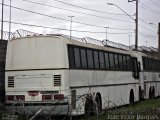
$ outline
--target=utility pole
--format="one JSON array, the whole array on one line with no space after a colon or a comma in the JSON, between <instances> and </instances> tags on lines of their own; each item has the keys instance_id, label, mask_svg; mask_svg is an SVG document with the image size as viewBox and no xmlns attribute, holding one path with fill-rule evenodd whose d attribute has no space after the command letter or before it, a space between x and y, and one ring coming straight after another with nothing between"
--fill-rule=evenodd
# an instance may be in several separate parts
<instances>
[{"instance_id":1,"label":"utility pole","mask_svg":"<svg viewBox=\"0 0 160 120\"><path fill-rule=\"evenodd\" d=\"M158 46L159 58L160 56L160 23L158 23Z\"/></svg>"},{"instance_id":2,"label":"utility pole","mask_svg":"<svg viewBox=\"0 0 160 120\"><path fill-rule=\"evenodd\" d=\"M136 20L135 18L136 26L136 30L135 33L136 31L135 36L135 50L139 49L138 48L138 0L136 0Z\"/></svg>"},{"instance_id":3,"label":"utility pole","mask_svg":"<svg viewBox=\"0 0 160 120\"><path fill-rule=\"evenodd\" d=\"M151 22L148 24L153 25L156 27L154 28L158 28L157 34L158 36L158 54L160 58L160 23L158 23L158 25L155 24Z\"/></svg>"},{"instance_id":4,"label":"utility pole","mask_svg":"<svg viewBox=\"0 0 160 120\"><path fill-rule=\"evenodd\" d=\"M11 35L11 0L10 1L10 9L9 22L9 34L8 38L10 41Z\"/></svg>"},{"instance_id":5,"label":"utility pole","mask_svg":"<svg viewBox=\"0 0 160 120\"><path fill-rule=\"evenodd\" d=\"M138 48L138 2L140 1L136 0L128 0L128 2L131 2L136 1L136 18L135 19L125 11L120 7L118 5L111 3L106 3L109 5L113 5L117 7L118 8L128 16L135 21L135 50L139 49Z\"/></svg>"},{"instance_id":6,"label":"utility pole","mask_svg":"<svg viewBox=\"0 0 160 120\"><path fill-rule=\"evenodd\" d=\"M138 4L139 0L128 0L128 2L131 2L136 1L136 12L135 25L136 26L135 33L135 50L139 49L138 48Z\"/></svg>"},{"instance_id":7,"label":"utility pole","mask_svg":"<svg viewBox=\"0 0 160 120\"><path fill-rule=\"evenodd\" d=\"M110 27L104 27L106 30L106 39L107 41L107 36L108 28Z\"/></svg>"},{"instance_id":8,"label":"utility pole","mask_svg":"<svg viewBox=\"0 0 160 120\"><path fill-rule=\"evenodd\" d=\"M130 39L132 35L128 35L129 37L129 48L130 46Z\"/></svg>"},{"instance_id":9,"label":"utility pole","mask_svg":"<svg viewBox=\"0 0 160 120\"><path fill-rule=\"evenodd\" d=\"M130 49L130 39L132 35L128 35L129 37L129 51Z\"/></svg>"},{"instance_id":10,"label":"utility pole","mask_svg":"<svg viewBox=\"0 0 160 120\"><path fill-rule=\"evenodd\" d=\"M72 36L72 20L74 16L67 16L71 18L70 23L70 39Z\"/></svg>"},{"instance_id":11,"label":"utility pole","mask_svg":"<svg viewBox=\"0 0 160 120\"><path fill-rule=\"evenodd\" d=\"M4 0L2 0L2 10L1 23L1 40L3 40L3 19L4 7Z\"/></svg>"},{"instance_id":12,"label":"utility pole","mask_svg":"<svg viewBox=\"0 0 160 120\"><path fill-rule=\"evenodd\" d=\"M146 40L146 48L147 46L148 40L147 42Z\"/></svg>"}]
</instances>

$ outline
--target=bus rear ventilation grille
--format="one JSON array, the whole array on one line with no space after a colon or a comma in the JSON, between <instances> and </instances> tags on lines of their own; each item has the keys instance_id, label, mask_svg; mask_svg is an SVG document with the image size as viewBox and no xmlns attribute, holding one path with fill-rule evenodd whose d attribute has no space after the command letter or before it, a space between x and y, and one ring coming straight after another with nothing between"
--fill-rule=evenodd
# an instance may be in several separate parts
<instances>
[{"instance_id":1,"label":"bus rear ventilation grille","mask_svg":"<svg viewBox=\"0 0 160 120\"><path fill-rule=\"evenodd\" d=\"M54 75L54 86L61 86L61 75Z\"/></svg>"},{"instance_id":2,"label":"bus rear ventilation grille","mask_svg":"<svg viewBox=\"0 0 160 120\"><path fill-rule=\"evenodd\" d=\"M14 87L14 76L8 76L8 87Z\"/></svg>"}]
</instances>

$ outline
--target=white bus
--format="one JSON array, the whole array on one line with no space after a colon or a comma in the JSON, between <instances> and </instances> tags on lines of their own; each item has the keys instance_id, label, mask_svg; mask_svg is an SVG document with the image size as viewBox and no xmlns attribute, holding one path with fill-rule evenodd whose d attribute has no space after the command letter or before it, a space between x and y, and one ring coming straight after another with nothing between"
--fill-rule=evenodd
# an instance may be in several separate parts
<instances>
[{"instance_id":1,"label":"white bus","mask_svg":"<svg viewBox=\"0 0 160 120\"><path fill-rule=\"evenodd\" d=\"M29 36L21 38L17 38L9 41L8 43L6 59L6 76L5 80L6 102L7 108L21 114L33 114L38 111L42 114L72 114L70 115L94 114L96 110L99 112L103 109L128 104L132 104L142 98L152 98L160 95L160 81L159 77L160 63L156 58L154 59L141 52L135 51L130 51L96 45L75 40L62 35L40 35L38 36ZM150 67L152 68L150 72Z\"/></svg>"}]
</instances>

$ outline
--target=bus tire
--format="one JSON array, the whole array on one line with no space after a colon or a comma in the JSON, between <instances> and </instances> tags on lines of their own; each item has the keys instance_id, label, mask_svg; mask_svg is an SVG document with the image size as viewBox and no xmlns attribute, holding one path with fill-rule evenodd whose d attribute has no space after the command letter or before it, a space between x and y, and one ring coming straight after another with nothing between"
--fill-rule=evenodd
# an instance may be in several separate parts
<instances>
[{"instance_id":1,"label":"bus tire","mask_svg":"<svg viewBox=\"0 0 160 120\"><path fill-rule=\"evenodd\" d=\"M92 100L91 96L87 96L86 98L85 107L85 115L86 117L90 117L92 114Z\"/></svg>"},{"instance_id":2,"label":"bus tire","mask_svg":"<svg viewBox=\"0 0 160 120\"><path fill-rule=\"evenodd\" d=\"M142 93L141 86L139 86L139 100L140 102L143 98Z\"/></svg>"},{"instance_id":3,"label":"bus tire","mask_svg":"<svg viewBox=\"0 0 160 120\"><path fill-rule=\"evenodd\" d=\"M155 89L153 85L152 92L152 99L155 98Z\"/></svg>"},{"instance_id":4,"label":"bus tire","mask_svg":"<svg viewBox=\"0 0 160 120\"><path fill-rule=\"evenodd\" d=\"M101 96L99 92L94 99L93 101L93 98L91 96L87 96L85 104L85 116L87 117L95 115L101 112L102 107L101 102Z\"/></svg>"},{"instance_id":5,"label":"bus tire","mask_svg":"<svg viewBox=\"0 0 160 120\"><path fill-rule=\"evenodd\" d=\"M152 99L152 88L150 86L149 91L149 99Z\"/></svg>"},{"instance_id":6,"label":"bus tire","mask_svg":"<svg viewBox=\"0 0 160 120\"><path fill-rule=\"evenodd\" d=\"M100 93L97 93L95 100L97 105L98 113L100 113L102 109L102 101Z\"/></svg>"},{"instance_id":7,"label":"bus tire","mask_svg":"<svg viewBox=\"0 0 160 120\"><path fill-rule=\"evenodd\" d=\"M134 104L134 92L132 88L130 91L129 104L132 105Z\"/></svg>"}]
</instances>

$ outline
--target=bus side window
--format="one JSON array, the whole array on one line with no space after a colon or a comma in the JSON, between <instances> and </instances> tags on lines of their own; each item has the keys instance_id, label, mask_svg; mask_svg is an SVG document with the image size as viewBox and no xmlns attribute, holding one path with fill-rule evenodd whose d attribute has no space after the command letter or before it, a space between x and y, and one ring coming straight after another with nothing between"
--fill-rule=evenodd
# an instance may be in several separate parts
<instances>
[{"instance_id":1,"label":"bus side window","mask_svg":"<svg viewBox=\"0 0 160 120\"><path fill-rule=\"evenodd\" d=\"M94 61L95 69L99 69L99 60L98 51L93 51L94 57Z\"/></svg>"},{"instance_id":2,"label":"bus side window","mask_svg":"<svg viewBox=\"0 0 160 120\"><path fill-rule=\"evenodd\" d=\"M105 53L105 65L107 70L110 69L110 66L108 53Z\"/></svg>"},{"instance_id":3,"label":"bus side window","mask_svg":"<svg viewBox=\"0 0 160 120\"><path fill-rule=\"evenodd\" d=\"M139 61L138 63L138 72L142 71L141 70L141 66Z\"/></svg>"},{"instance_id":4,"label":"bus side window","mask_svg":"<svg viewBox=\"0 0 160 120\"><path fill-rule=\"evenodd\" d=\"M159 61L157 59L156 64L156 70L158 73L158 63Z\"/></svg>"},{"instance_id":5,"label":"bus side window","mask_svg":"<svg viewBox=\"0 0 160 120\"><path fill-rule=\"evenodd\" d=\"M151 61L152 60L148 59L149 68L147 69L151 70L151 64L152 66L151 62Z\"/></svg>"},{"instance_id":6,"label":"bus side window","mask_svg":"<svg viewBox=\"0 0 160 120\"><path fill-rule=\"evenodd\" d=\"M87 67L87 59L86 50L84 49L80 49L81 55L81 60L82 68L86 69Z\"/></svg>"},{"instance_id":7,"label":"bus side window","mask_svg":"<svg viewBox=\"0 0 160 120\"><path fill-rule=\"evenodd\" d=\"M127 66L127 70L131 70L132 66L131 65L131 57L127 56L126 55Z\"/></svg>"},{"instance_id":8,"label":"bus side window","mask_svg":"<svg viewBox=\"0 0 160 120\"><path fill-rule=\"evenodd\" d=\"M139 71L140 73L139 69L138 65L139 67L137 59L138 58L132 57L132 74L135 79L138 79L139 77Z\"/></svg>"},{"instance_id":9,"label":"bus side window","mask_svg":"<svg viewBox=\"0 0 160 120\"><path fill-rule=\"evenodd\" d=\"M79 48L75 47L74 48L74 54L75 64L75 68L81 68L80 54L80 52Z\"/></svg>"},{"instance_id":10,"label":"bus side window","mask_svg":"<svg viewBox=\"0 0 160 120\"><path fill-rule=\"evenodd\" d=\"M68 50L69 64L69 68L75 68L74 55L73 47L72 46L68 46Z\"/></svg>"},{"instance_id":11,"label":"bus side window","mask_svg":"<svg viewBox=\"0 0 160 120\"><path fill-rule=\"evenodd\" d=\"M124 70L128 70L127 65L127 59L126 55L123 55L123 66Z\"/></svg>"},{"instance_id":12,"label":"bus side window","mask_svg":"<svg viewBox=\"0 0 160 120\"><path fill-rule=\"evenodd\" d=\"M88 49L87 50L87 61L88 67L89 69L93 69L94 67L93 58L93 54L92 50Z\"/></svg>"},{"instance_id":13,"label":"bus side window","mask_svg":"<svg viewBox=\"0 0 160 120\"><path fill-rule=\"evenodd\" d=\"M115 68L114 58L113 53L109 53L109 58L110 64L110 68L114 70Z\"/></svg>"},{"instance_id":14,"label":"bus side window","mask_svg":"<svg viewBox=\"0 0 160 120\"><path fill-rule=\"evenodd\" d=\"M101 70L105 69L105 64L104 57L104 53L103 52L99 52L99 59L100 65L100 69L103 69Z\"/></svg>"},{"instance_id":15,"label":"bus side window","mask_svg":"<svg viewBox=\"0 0 160 120\"><path fill-rule=\"evenodd\" d=\"M119 63L118 56L115 52L114 56L115 68L117 70L119 70Z\"/></svg>"},{"instance_id":16,"label":"bus side window","mask_svg":"<svg viewBox=\"0 0 160 120\"><path fill-rule=\"evenodd\" d=\"M160 70L160 61L158 61L158 73Z\"/></svg>"},{"instance_id":17,"label":"bus side window","mask_svg":"<svg viewBox=\"0 0 160 120\"><path fill-rule=\"evenodd\" d=\"M124 65L123 58L121 54L117 55L119 56L119 64L120 70L124 70Z\"/></svg>"}]
</instances>

